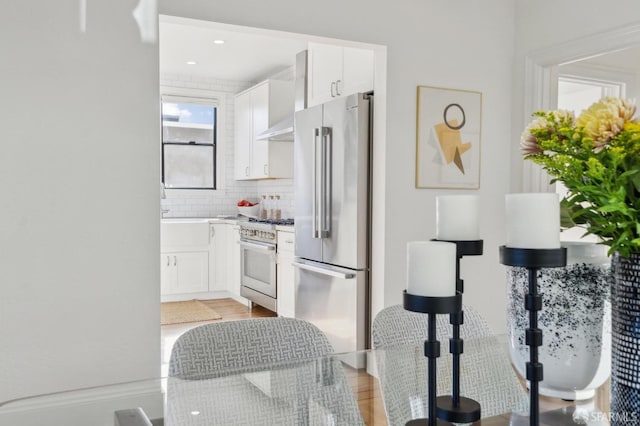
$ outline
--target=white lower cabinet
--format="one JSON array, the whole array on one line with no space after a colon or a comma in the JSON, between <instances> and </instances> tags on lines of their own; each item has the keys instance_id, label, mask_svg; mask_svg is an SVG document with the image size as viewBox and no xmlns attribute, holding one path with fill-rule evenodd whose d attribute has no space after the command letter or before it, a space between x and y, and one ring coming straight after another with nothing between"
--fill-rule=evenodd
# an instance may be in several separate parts
<instances>
[{"instance_id":1,"label":"white lower cabinet","mask_svg":"<svg viewBox=\"0 0 640 426\"><path fill-rule=\"evenodd\" d=\"M292 263L294 260L294 232L280 231L277 234L277 262L276 266L277 286L277 315L287 317L295 318L295 271Z\"/></svg>"},{"instance_id":2,"label":"white lower cabinet","mask_svg":"<svg viewBox=\"0 0 640 426\"><path fill-rule=\"evenodd\" d=\"M205 227L189 234L178 232L178 236L184 236L181 241L166 234L164 240L173 244L161 247L161 295L164 301L228 297L230 296L240 301L245 301L240 295L240 247L238 243L240 238L239 226L234 223L210 223Z\"/></svg>"},{"instance_id":3,"label":"white lower cabinet","mask_svg":"<svg viewBox=\"0 0 640 426\"><path fill-rule=\"evenodd\" d=\"M209 266L209 291L226 291L226 262L227 250L226 243L228 239L228 231L231 225L222 223L223 224L210 224Z\"/></svg>"},{"instance_id":4,"label":"white lower cabinet","mask_svg":"<svg viewBox=\"0 0 640 426\"><path fill-rule=\"evenodd\" d=\"M237 225L232 225L227 245L227 250L229 254L229 261L226 266L228 274L227 289L231 294L240 297L241 277L241 255L239 241L240 243L240 227Z\"/></svg>"},{"instance_id":5,"label":"white lower cabinet","mask_svg":"<svg viewBox=\"0 0 640 426\"><path fill-rule=\"evenodd\" d=\"M209 266L210 269L209 286L209 292L222 291L227 291L234 296L240 297L240 248L238 243L240 238L239 227L240 226L228 223L223 223L219 224L210 224L210 231Z\"/></svg>"},{"instance_id":6,"label":"white lower cabinet","mask_svg":"<svg viewBox=\"0 0 640 426\"><path fill-rule=\"evenodd\" d=\"M161 295L188 293L206 292L209 284L208 261L208 253L205 251L197 252L167 252L161 254Z\"/></svg>"}]
</instances>

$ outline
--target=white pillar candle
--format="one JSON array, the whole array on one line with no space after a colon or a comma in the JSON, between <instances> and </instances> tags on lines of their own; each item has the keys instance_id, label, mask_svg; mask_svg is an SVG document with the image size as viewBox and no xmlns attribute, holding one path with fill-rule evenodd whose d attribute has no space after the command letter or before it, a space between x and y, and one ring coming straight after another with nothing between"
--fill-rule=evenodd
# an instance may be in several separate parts
<instances>
[{"instance_id":1,"label":"white pillar candle","mask_svg":"<svg viewBox=\"0 0 640 426\"><path fill-rule=\"evenodd\" d=\"M464 241L479 240L478 196L474 195L447 195L436 197L436 239L440 240L457 241Z\"/></svg>"},{"instance_id":2,"label":"white pillar candle","mask_svg":"<svg viewBox=\"0 0 640 426\"><path fill-rule=\"evenodd\" d=\"M513 248L552 249L560 247L560 220L559 197L556 193L523 193L521 194L507 194L505 199L506 205L507 241L506 246Z\"/></svg>"},{"instance_id":3,"label":"white pillar candle","mask_svg":"<svg viewBox=\"0 0 640 426\"><path fill-rule=\"evenodd\" d=\"M414 295L433 297L445 297L454 296L456 291L456 245L452 243L439 241L416 241L407 243L407 293Z\"/></svg>"}]
</instances>

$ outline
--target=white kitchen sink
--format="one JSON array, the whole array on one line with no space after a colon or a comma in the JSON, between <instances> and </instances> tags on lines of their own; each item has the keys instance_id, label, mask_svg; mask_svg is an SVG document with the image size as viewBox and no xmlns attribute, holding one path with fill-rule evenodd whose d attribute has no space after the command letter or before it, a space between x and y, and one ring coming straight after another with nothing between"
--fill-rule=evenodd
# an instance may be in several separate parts
<instances>
[{"instance_id":1,"label":"white kitchen sink","mask_svg":"<svg viewBox=\"0 0 640 426\"><path fill-rule=\"evenodd\" d=\"M164 218L166 219L161 219L161 223L165 224L172 224L177 223L175 224L188 223L208 223L210 219L208 218Z\"/></svg>"},{"instance_id":2,"label":"white kitchen sink","mask_svg":"<svg viewBox=\"0 0 640 426\"><path fill-rule=\"evenodd\" d=\"M205 218L181 218L177 219L161 219L161 251L185 249L208 246L209 242L209 220Z\"/></svg>"}]
</instances>

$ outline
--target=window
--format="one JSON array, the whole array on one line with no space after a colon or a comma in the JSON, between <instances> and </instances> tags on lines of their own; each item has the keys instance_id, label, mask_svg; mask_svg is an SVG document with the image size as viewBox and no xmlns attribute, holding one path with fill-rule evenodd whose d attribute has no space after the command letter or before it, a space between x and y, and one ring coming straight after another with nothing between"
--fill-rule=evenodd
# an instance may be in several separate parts
<instances>
[{"instance_id":1,"label":"window","mask_svg":"<svg viewBox=\"0 0 640 426\"><path fill-rule=\"evenodd\" d=\"M217 106L213 100L190 98L181 98L170 96L163 96L161 109L162 119L162 181L167 189L216 189L216 144Z\"/></svg>"}]
</instances>

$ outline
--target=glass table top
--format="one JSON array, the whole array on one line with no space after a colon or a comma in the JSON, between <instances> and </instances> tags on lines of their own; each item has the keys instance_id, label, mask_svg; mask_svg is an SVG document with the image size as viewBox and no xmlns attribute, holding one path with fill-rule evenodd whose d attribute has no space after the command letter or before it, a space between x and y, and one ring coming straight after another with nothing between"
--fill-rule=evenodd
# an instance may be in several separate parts
<instances>
[{"instance_id":1,"label":"glass table top","mask_svg":"<svg viewBox=\"0 0 640 426\"><path fill-rule=\"evenodd\" d=\"M260 424L283 425L403 425L409 420L427 417L428 409L427 386L427 362L422 347L406 347L328 355L323 357L263 365L235 370L224 370L186 377L166 377L35 396L14 401L0 402L0 424L35 425L34 408L41 420L46 407L54 411L51 418L63 418L67 415L74 420L66 424L99 424L95 418L109 419L112 425L115 411L140 407L154 423L172 426L203 425L247 425ZM521 379L517 378L509 362L504 337L492 336L465 340L465 349L461 359L461 395L475 399L482 406L482 425L509 425L528 424L528 395ZM607 425L608 385L604 385L594 399L576 403L541 397L541 424L556 426L578 424ZM447 395L451 388L451 357L445 349L437 362L438 395Z\"/></svg>"}]
</instances>

